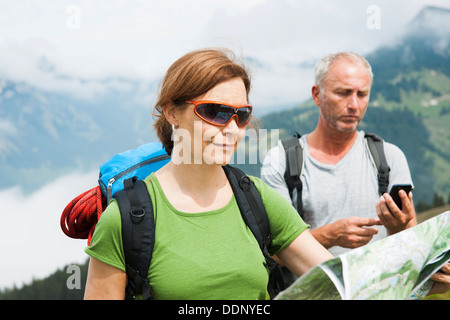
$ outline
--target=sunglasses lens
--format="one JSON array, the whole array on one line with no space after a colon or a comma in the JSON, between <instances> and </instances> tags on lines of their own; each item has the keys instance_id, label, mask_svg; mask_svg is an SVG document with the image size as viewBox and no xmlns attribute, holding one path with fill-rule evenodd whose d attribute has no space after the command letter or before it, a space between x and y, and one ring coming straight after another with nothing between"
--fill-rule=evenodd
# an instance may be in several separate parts
<instances>
[{"instance_id":1,"label":"sunglasses lens","mask_svg":"<svg viewBox=\"0 0 450 320\"><path fill-rule=\"evenodd\" d=\"M217 125L223 125L227 124L231 117L235 115L235 108L226 105L211 103L206 103L197 105L196 110L198 115L205 120L209 122L213 123ZM238 126L243 126L247 124L250 118L252 107L243 107L238 109L237 108L238 122Z\"/></svg>"},{"instance_id":2,"label":"sunglasses lens","mask_svg":"<svg viewBox=\"0 0 450 320\"><path fill-rule=\"evenodd\" d=\"M226 124L234 113L234 111L231 107L225 106L218 104L209 103L207 104L201 104L196 107L197 112L200 117L207 121L220 125Z\"/></svg>"},{"instance_id":3,"label":"sunglasses lens","mask_svg":"<svg viewBox=\"0 0 450 320\"><path fill-rule=\"evenodd\" d=\"M250 107L245 107L239 108L237 112L238 118L238 126L244 126L249 122L252 110L252 107L248 106Z\"/></svg>"}]
</instances>

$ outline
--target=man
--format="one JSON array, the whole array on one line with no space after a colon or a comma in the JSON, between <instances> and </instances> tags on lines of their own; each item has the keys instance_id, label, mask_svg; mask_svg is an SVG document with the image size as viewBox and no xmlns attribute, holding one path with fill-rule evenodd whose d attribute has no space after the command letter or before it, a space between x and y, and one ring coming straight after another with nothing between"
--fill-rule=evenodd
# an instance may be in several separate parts
<instances>
[{"instance_id":1,"label":"man","mask_svg":"<svg viewBox=\"0 0 450 320\"><path fill-rule=\"evenodd\" d=\"M362 246L373 240L378 239L416 225L416 216L411 193L407 194L402 189L399 193L402 203L401 211L387 192L380 197L378 191L377 172L365 145L364 132L358 131L357 127L364 115L368 105L373 77L370 64L362 57L353 53L339 53L326 56L318 62L315 68L315 84L312 88L312 97L319 110L317 126L314 131L300 138L300 144L304 151L304 167L300 178L303 184L302 201L304 212L302 216L307 223L311 225L311 232L317 240L333 254L338 255L350 249ZM285 151L280 143L268 152L261 170L261 178L287 198L291 199L284 176L286 165ZM413 184L406 159L403 153L398 147L385 142L384 146L387 162L390 168L388 191L395 184Z\"/></svg>"}]
</instances>

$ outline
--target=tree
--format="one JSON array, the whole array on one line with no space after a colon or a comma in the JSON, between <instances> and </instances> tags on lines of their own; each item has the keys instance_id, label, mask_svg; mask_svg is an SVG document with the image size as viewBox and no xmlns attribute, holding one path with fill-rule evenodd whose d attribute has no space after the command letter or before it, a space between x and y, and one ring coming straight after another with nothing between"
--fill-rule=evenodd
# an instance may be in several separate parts
<instances>
[{"instance_id":1,"label":"tree","mask_svg":"<svg viewBox=\"0 0 450 320\"><path fill-rule=\"evenodd\" d=\"M437 193L435 191L433 201L433 207L439 207L445 205L444 198Z\"/></svg>"}]
</instances>

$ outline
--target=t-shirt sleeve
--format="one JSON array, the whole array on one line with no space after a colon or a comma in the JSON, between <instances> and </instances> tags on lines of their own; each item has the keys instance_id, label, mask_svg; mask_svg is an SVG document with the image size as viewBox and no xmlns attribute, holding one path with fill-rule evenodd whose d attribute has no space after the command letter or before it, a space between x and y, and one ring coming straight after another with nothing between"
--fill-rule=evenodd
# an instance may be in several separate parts
<instances>
[{"instance_id":1,"label":"t-shirt sleeve","mask_svg":"<svg viewBox=\"0 0 450 320\"><path fill-rule=\"evenodd\" d=\"M272 255L277 253L285 248L304 231L309 228L309 225L305 223L293 206L278 192L258 178L252 177L251 178L261 195L268 217L271 231L273 238L272 245L269 249L269 253Z\"/></svg>"},{"instance_id":2,"label":"t-shirt sleeve","mask_svg":"<svg viewBox=\"0 0 450 320\"><path fill-rule=\"evenodd\" d=\"M385 152L387 161L390 168L390 171L388 193L394 184L410 184L414 187L411 175L406 157L399 147L390 143L385 142Z\"/></svg>"},{"instance_id":3,"label":"t-shirt sleeve","mask_svg":"<svg viewBox=\"0 0 450 320\"><path fill-rule=\"evenodd\" d=\"M114 199L108 206L102 214L96 226L89 246L85 248L85 252L90 256L96 258L102 262L117 268L125 272L125 261L122 243L121 224L121 220L120 213L117 202Z\"/></svg>"},{"instance_id":4,"label":"t-shirt sleeve","mask_svg":"<svg viewBox=\"0 0 450 320\"><path fill-rule=\"evenodd\" d=\"M269 151L265 157L261 169L261 180L271 187L277 191L285 198L290 201L290 197L288 187L284 178L284 173L286 168L285 161L285 153L280 141L278 145L271 149Z\"/></svg>"}]
</instances>

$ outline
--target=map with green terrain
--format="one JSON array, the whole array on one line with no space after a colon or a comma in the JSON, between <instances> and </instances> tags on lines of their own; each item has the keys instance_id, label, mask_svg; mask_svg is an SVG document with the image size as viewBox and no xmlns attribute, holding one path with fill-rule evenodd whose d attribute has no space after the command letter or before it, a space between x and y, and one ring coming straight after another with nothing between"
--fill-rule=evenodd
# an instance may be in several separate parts
<instances>
[{"instance_id":1,"label":"map with green terrain","mask_svg":"<svg viewBox=\"0 0 450 320\"><path fill-rule=\"evenodd\" d=\"M350 251L325 262L315 267L278 295L275 299L286 300L389 300L422 299L431 286L432 281L428 281L430 276L450 260L450 210L421 223L414 227L362 247Z\"/></svg>"}]
</instances>

